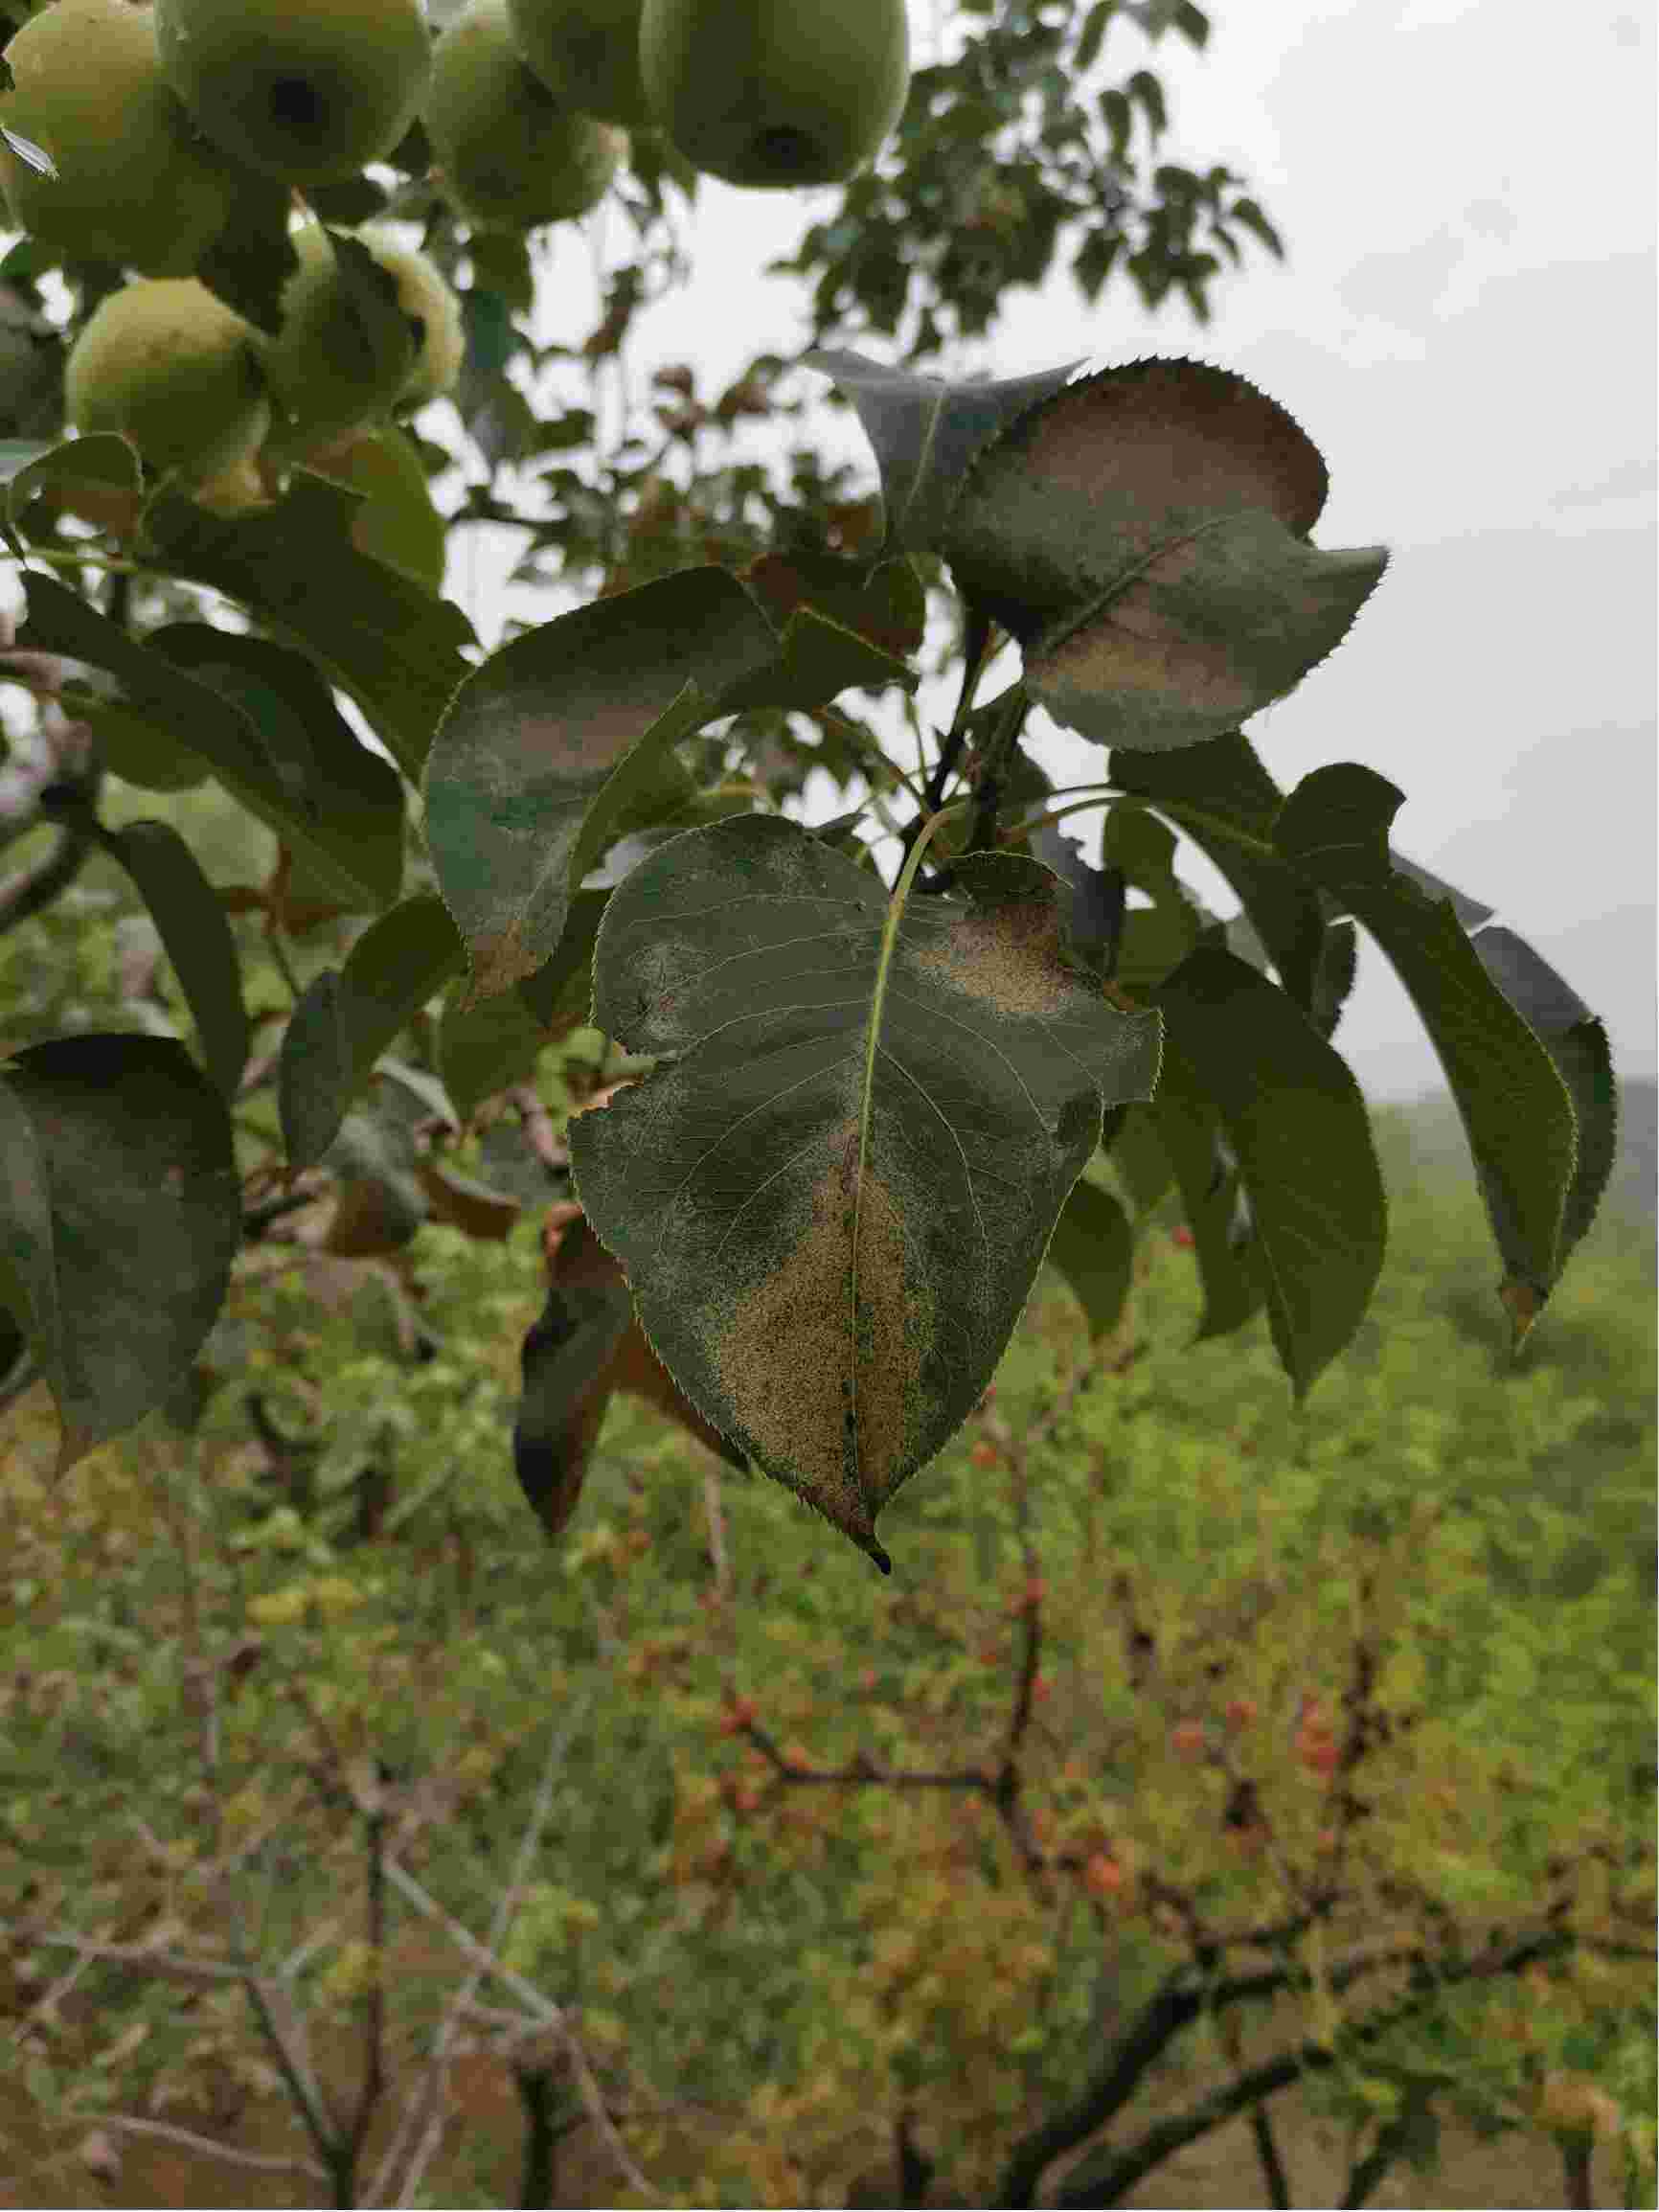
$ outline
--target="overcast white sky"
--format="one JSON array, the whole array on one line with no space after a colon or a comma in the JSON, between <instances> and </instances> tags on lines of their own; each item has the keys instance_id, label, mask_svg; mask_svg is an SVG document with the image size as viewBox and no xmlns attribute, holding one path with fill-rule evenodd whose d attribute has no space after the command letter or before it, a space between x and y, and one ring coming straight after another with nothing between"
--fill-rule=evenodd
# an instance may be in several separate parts
<instances>
[{"instance_id":1,"label":"overcast white sky","mask_svg":"<svg viewBox=\"0 0 1659 2212\"><path fill-rule=\"evenodd\" d=\"M1247 175L1285 238L1284 264L1255 252L1220 287L1207 330L1172 302L1152 318L1115 282L1091 312L1059 275L1041 294L1014 293L975 365L1007 376L1085 355L1191 354L1239 370L1289 408L1325 452L1333 488L1315 537L1326 546L1389 544L1393 564L1340 650L1248 732L1283 787L1327 760L1363 761L1407 791L1393 835L1398 849L1493 907L1604 1016L1621 1074L1655 1072L1655 632L1656 623L1655 34L1648 11L1602 0L1564 12L1492 0L1207 0L1214 29L1205 56L1170 37L1152 57L1171 99L1168 159L1225 163ZM690 358L714 389L758 352L799 343L802 294L759 266L792 246L812 214L805 197L738 192L706 183L694 217L695 282L642 325L631 366ZM1335 1039L1371 1095L1396 1099L1442 1085L1440 1065L1386 960L1362 938L1361 976ZM564 229L549 299L580 297L577 330L592 325L591 241ZM1034 748L1057 782L1099 778L1102 750L1040 721ZM452 577L487 638L499 634L503 562L487 547L471 575ZM1218 913L1239 902L1206 860L1183 845L1181 871ZM1139 33L1114 32L1127 67L1147 57ZM919 57L928 54L932 7L915 9Z\"/></svg>"}]
</instances>

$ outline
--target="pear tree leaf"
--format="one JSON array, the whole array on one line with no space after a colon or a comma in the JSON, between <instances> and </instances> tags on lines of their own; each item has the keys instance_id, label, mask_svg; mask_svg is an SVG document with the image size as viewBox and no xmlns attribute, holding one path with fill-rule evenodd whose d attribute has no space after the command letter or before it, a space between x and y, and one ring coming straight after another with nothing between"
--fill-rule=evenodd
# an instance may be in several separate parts
<instances>
[{"instance_id":1,"label":"pear tree leaf","mask_svg":"<svg viewBox=\"0 0 1659 2212\"><path fill-rule=\"evenodd\" d=\"M230 221L196 266L195 278L253 326L274 337L282 325L282 292L300 263L290 238L288 220L292 199L290 188L280 180L246 171L240 179Z\"/></svg>"},{"instance_id":2,"label":"pear tree leaf","mask_svg":"<svg viewBox=\"0 0 1659 2212\"><path fill-rule=\"evenodd\" d=\"M1263 1303L1264 1288L1234 1239L1239 1183L1237 1168L1216 1176L1218 1111L1197 1073L1182 1052L1166 1037L1157 1092L1146 1113L1152 1137L1170 1164L1194 1246L1205 1302L1193 1344L1235 1332L1254 1316Z\"/></svg>"},{"instance_id":3,"label":"pear tree leaf","mask_svg":"<svg viewBox=\"0 0 1659 2212\"><path fill-rule=\"evenodd\" d=\"M172 625L141 643L56 580L31 572L26 581L30 611L17 642L100 668L115 678L134 716L155 731L155 743L198 756L230 790L356 906L377 906L396 892L402 867L402 792L395 771L352 738L314 669L284 649L201 625ZM335 748L336 731L350 741Z\"/></svg>"},{"instance_id":4,"label":"pear tree leaf","mask_svg":"<svg viewBox=\"0 0 1659 2212\"><path fill-rule=\"evenodd\" d=\"M1242 733L1231 732L1180 750L1157 752L1114 747L1108 764L1112 782L1125 791L1141 797L1174 823L1216 863L1237 892L1284 988L1305 1011L1310 1008L1326 920L1317 892L1290 868L1271 843L1272 825L1284 797Z\"/></svg>"},{"instance_id":5,"label":"pear tree leaf","mask_svg":"<svg viewBox=\"0 0 1659 2212\"><path fill-rule=\"evenodd\" d=\"M418 778L440 718L469 668L461 649L474 642L471 627L458 606L435 598L421 583L358 549L352 539L363 503L360 495L306 469L295 469L286 495L273 506L227 519L164 489L146 509L146 533L175 573L221 590L310 654L357 700L375 734L407 775Z\"/></svg>"},{"instance_id":6,"label":"pear tree leaf","mask_svg":"<svg viewBox=\"0 0 1659 2212\"><path fill-rule=\"evenodd\" d=\"M1125 1211L1114 1197L1088 1180L1079 1178L1070 1193L1057 1221L1046 1260L1063 1278L1084 1312L1091 1343L1097 1343L1119 1323L1128 1292L1133 1264L1133 1234Z\"/></svg>"},{"instance_id":7,"label":"pear tree leaf","mask_svg":"<svg viewBox=\"0 0 1659 2212\"><path fill-rule=\"evenodd\" d=\"M1247 1258L1261 1283L1273 1342L1299 1403L1320 1372L1348 1345L1368 1307L1386 1250L1386 1198L1363 1096L1349 1067L1280 988L1219 946L1197 948L1154 994L1171 1048L1179 1052L1215 1106L1255 1224Z\"/></svg>"},{"instance_id":8,"label":"pear tree leaf","mask_svg":"<svg viewBox=\"0 0 1659 2212\"><path fill-rule=\"evenodd\" d=\"M1346 920L1327 924L1316 969L1309 1018L1320 1035L1329 1040L1333 1035L1355 980L1357 968L1357 933L1352 921Z\"/></svg>"},{"instance_id":9,"label":"pear tree leaf","mask_svg":"<svg viewBox=\"0 0 1659 2212\"><path fill-rule=\"evenodd\" d=\"M962 592L1022 643L1028 688L1060 719L1096 741L1163 750L1216 736L1289 690L1338 644L1387 564L1383 551L1322 552L1307 542L1329 488L1321 455L1287 412L1235 373L1190 360L1144 359L1079 377L1030 407L975 460L939 541Z\"/></svg>"},{"instance_id":10,"label":"pear tree leaf","mask_svg":"<svg viewBox=\"0 0 1659 2212\"><path fill-rule=\"evenodd\" d=\"M463 1007L465 986L452 989L439 1027L438 1060L446 1091L463 1116L470 1115L482 1102L531 1074L544 1047L586 1022L591 1000L591 970L594 941L609 892L583 890L573 901L569 919L554 954L535 973L510 990Z\"/></svg>"},{"instance_id":11,"label":"pear tree leaf","mask_svg":"<svg viewBox=\"0 0 1659 2212\"><path fill-rule=\"evenodd\" d=\"M886 544L889 552L937 550L968 471L981 453L1031 410L1064 389L1079 363L1003 381L959 384L881 365L848 350L821 350L803 356L803 365L827 375L852 404L878 464L886 516Z\"/></svg>"},{"instance_id":12,"label":"pear tree leaf","mask_svg":"<svg viewBox=\"0 0 1659 2212\"><path fill-rule=\"evenodd\" d=\"M954 863L952 892L890 901L869 874L784 819L755 814L683 834L645 860L610 894L595 954L595 1025L657 1066L569 1132L577 1197L631 1281L645 1335L684 1394L713 1426L815 1508L887 1571L874 1518L910 1474L933 1457L978 1402L1028 1296L1062 1204L1102 1137L1102 1108L1151 1095L1158 1074L1158 1016L1119 1012L1064 954L1057 878L1033 859L976 854Z\"/></svg>"},{"instance_id":13,"label":"pear tree leaf","mask_svg":"<svg viewBox=\"0 0 1659 2212\"><path fill-rule=\"evenodd\" d=\"M526 1337L521 1354L523 1385L513 1442L515 1471L528 1501L550 1537L558 1537L576 1510L589 1461L612 1396L620 1390L640 1397L687 1429L696 1440L741 1471L746 1464L741 1454L686 1402L646 1341L632 1311L627 1285L619 1265L593 1235L579 1208L567 1205L551 1209L543 1241L548 1256L549 1289L542 1313Z\"/></svg>"},{"instance_id":14,"label":"pear tree leaf","mask_svg":"<svg viewBox=\"0 0 1659 2212\"><path fill-rule=\"evenodd\" d=\"M765 606L780 628L798 608L807 604L897 659L905 659L921 650L926 627L926 590L908 557L883 560L874 569L830 554L798 551L761 555L742 571L742 582Z\"/></svg>"},{"instance_id":15,"label":"pear tree leaf","mask_svg":"<svg viewBox=\"0 0 1659 2212\"><path fill-rule=\"evenodd\" d=\"M7 480L7 513L13 532L20 531L25 512L36 497L52 493L71 512L110 528L131 528L143 505L139 454L125 439L113 433L93 433L35 451Z\"/></svg>"},{"instance_id":16,"label":"pear tree leaf","mask_svg":"<svg viewBox=\"0 0 1659 2212\"><path fill-rule=\"evenodd\" d=\"M695 794L670 748L708 723L747 705L820 703L849 685L907 678L910 673L874 644L804 605L789 615L782 641L756 598L727 570L709 565L686 570L567 613L502 647L460 687L427 764L425 832L441 888L466 943L472 974L464 1008L535 972L560 941L573 894L610 845L630 827L689 804Z\"/></svg>"},{"instance_id":17,"label":"pear tree leaf","mask_svg":"<svg viewBox=\"0 0 1659 2212\"><path fill-rule=\"evenodd\" d=\"M430 1219L459 1228L472 1241L505 1241L523 1212L521 1199L493 1189L431 1159L421 1158L416 1162L416 1178L424 1197Z\"/></svg>"},{"instance_id":18,"label":"pear tree leaf","mask_svg":"<svg viewBox=\"0 0 1659 2212\"><path fill-rule=\"evenodd\" d=\"M307 656L270 640L225 631L204 624L180 622L150 632L147 645L243 713L257 731L282 780L285 801L279 810L255 792L247 800L307 867L357 906L382 906L398 897L404 865L405 811L402 783L393 765L360 742L341 713L327 680Z\"/></svg>"},{"instance_id":19,"label":"pear tree leaf","mask_svg":"<svg viewBox=\"0 0 1659 2212\"><path fill-rule=\"evenodd\" d=\"M384 424L360 432L348 442L310 458L307 467L363 496L352 527L352 542L361 552L407 575L435 596L442 590L446 563L446 528L431 498L429 482L408 435L396 425Z\"/></svg>"},{"instance_id":20,"label":"pear tree leaf","mask_svg":"<svg viewBox=\"0 0 1659 2212\"><path fill-rule=\"evenodd\" d=\"M1480 1188L1507 1272L1500 1294L1511 1311L1515 1343L1520 1341L1558 1276L1565 1202L1576 1174L1577 1143L1571 1096L1549 1051L1489 972L1447 899L1435 901L1394 866L1386 832L1405 794L1362 764L1343 763L1312 770L1287 798L1274 827L1274 842L1287 860L1346 908L1380 946L1415 1003L1446 1075L1469 1141Z\"/></svg>"},{"instance_id":21,"label":"pear tree leaf","mask_svg":"<svg viewBox=\"0 0 1659 2212\"><path fill-rule=\"evenodd\" d=\"M338 1179L337 1202L321 1248L335 1257L369 1258L383 1257L405 1246L428 1216L428 1200L420 1181L414 1136L398 1117L377 1105L347 1114L323 1162Z\"/></svg>"},{"instance_id":22,"label":"pear tree leaf","mask_svg":"<svg viewBox=\"0 0 1659 2212\"><path fill-rule=\"evenodd\" d=\"M1137 1231L1147 1216L1160 1203L1174 1183L1174 1172L1168 1152L1157 1136L1152 1108L1131 1104L1124 1108L1122 1122L1102 1148L1133 1209Z\"/></svg>"},{"instance_id":23,"label":"pear tree leaf","mask_svg":"<svg viewBox=\"0 0 1659 2212\"><path fill-rule=\"evenodd\" d=\"M62 1431L57 1472L62 1474L100 1444L130 1428L168 1399L197 1355L224 1300L242 1228L240 1197L226 1104L175 1039L99 1032L33 1045L0 1064L0 1292L15 1313L57 1406Z\"/></svg>"},{"instance_id":24,"label":"pear tree leaf","mask_svg":"<svg viewBox=\"0 0 1659 2212\"><path fill-rule=\"evenodd\" d=\"M168 823L144 819L117 831L100 830L99 842L127 874L154 923L191 1013L209 1075L225 1100L234 1101L248 1056L251 1037L235 942L225 911L186 840Z\"/></svg>"},{"instance_id":25,"label":"pear tree leaf","mask_svg":"<svg viewBox=\"0 0 1659 2212\"><path fill-rule=\"evenodd\" d=\"M1029 642L1024 677L1034 696L1059 721L1102 744L1134 743L1146 749L1179 748L1219 734L1294 690L1310 669L1336 650L1384 572L1388 556L1380 547L1334 552L1311 547L1265 512L1254 511L1171 525L1154 554L1131 567L1084 610L1065 616Z\"/></svg>"},{"instance_id":26,"label":"pear tree leaf","mask_svg":"<svg viewBox=\"0 0 1659 2212\"><path fill-rule=\"evenodd\" d=\"M1558 1273L1592 1223L1616 1165L1618 1118L1617 1090L1605 1027L1571 987L1519 936L1503 924L1474 927L1473 948L1488 975L1543 1042L1571 1098L1577 1137L1577 1157L1565 1202L1556 1265ZM1464 906L1485 916L1492 911L1466 900ZM1455 901L1463 897L1443 887Z\"/></svg>"},{"instance_id":27,"label":"pear tree leaf","mask_svg":"<svg viewBox=\"0 0 1659 2212\"><path fill-rule=\"evenodd\" d=\"M402 902L374 922L352 946L342 971L327 967L311 982L294 1009L284 1038L277 1073L279 1111L290 1165L297 1170L316 1164L337 1138L351 1103L382 1055L411 1019L462 966L464 954L455 927L440 898L423 893Z\"/></svg>"},{"instance_id":28,"label":"pear tree leaf","mask_svg":"<svg viewBox=\"0 0 1659 2212\"><path fill-rule=\"evenodd\" d=\"M1102 869L1092 865L1074 842L1062 835L1054 823L1044 823L1030 838L1031 854L1071 886L1070 939L1073 954L1093 972L1106 979L1114 978L1125 917L1125 872L1121 863L1110 862Z\"/></svg>"}]
</instances>

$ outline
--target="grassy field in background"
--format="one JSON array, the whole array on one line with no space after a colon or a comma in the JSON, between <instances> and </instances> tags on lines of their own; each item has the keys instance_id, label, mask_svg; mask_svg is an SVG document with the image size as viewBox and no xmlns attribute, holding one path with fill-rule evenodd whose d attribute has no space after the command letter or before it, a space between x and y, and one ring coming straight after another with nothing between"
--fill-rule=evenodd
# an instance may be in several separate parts
<instances>
[{"instance_id":1,"label":"grassy field in background","mask_svg":"<svg viewBox=\"0 0 1659 2212\"><path fill-rule=\"evenodd\" d=\"M985 2202L1009 2141L1056 2107L1179 1952L1145 1898L1169 1881L1226 1924L1283 1908L1284 1884L1328 1848L1329 1813L1289 1747L1310 1695L1338 1705L1357 1636L1374 1638L1387 1707L1420 1722L1370 1759L1352 1861L1358 1927L1414 1925L1418 1893L1472 1927L1533 1916L1581 1858L1601 1909L1651 1927L1655 1336L1651 1214L1621 1202L1581 1249L1518 1361L1511 1362L1490 1235L1443 1119L1378 1113L1392 1245L1372 1315L1297 1415L1261 1319L1230 1339L1192 1346L1199 1301L1193 1257L1154 1231L1113 1360L1030 1465L1029 1526L1044 1580L1042 1670L1026 1747L1035 1832L1122 1868L1122 1899L1035 1893L960 1792L778 1788L728 1718L736 1694L808 1766L837 1766L863 1745L888 1765L943 1767L983 1758L1006 1734L1024 1581L1016 1499L972 1426L883 1516L889 1583L773 1483L731 1474L637 1404L613 1408L579 1514L558 1550L544 1545L515 1493L508 1448L520 1335L540 1303L533 1223L493 1249L428 1230L417 1241L443 1357L405 1372L356 1317L324 1327L300 1285L250 1303L268 1389L298 1361L330 1450L315 1516L277 1502L235 1389L220 1392L194 1447L155 1427L48 1488L55 1424L38 1389L7 1417L4 1484L11 1541L0 1673L2 1911L14 1932L6 2013L21 2057L0 2088L0 2203L324 2202L315 2179L226 2167L178 2144L99 2127L102 2114L160 2121L268 2157L307 2149L235 1984L147 1971L134 1950L225 1965L231 1935L292 1982L323 2077L355 2093L365 1996L363 1827L349 1802L352 1773L389 1778L403 1866L458 1925L487 1932L539 1788L551 1813L503 1959L581 2016L593 2058L628 2109L627 2144L675 2204L894 2202L890 2115L901 2096L939 2172L928 2202ZM1334 2202L1361 2112L1443 2076L1443 2160L1434 2179L1397 2166L1371 2202L1564 2203L1561 2153L1526 2100L1562 2067L1599 2086L1596 2201L1653 2203L1651 1968L1627 1986L1614 1970L1529 1989L1273 2102L1298 2201ZM462 2017L455 2121L412 2201L514 2203L523 2119L496 2013ZM390 2115L466 1971L443 1924L400 1900L391 1934ZM996 1412L1030 1434L1086 1354L1080 1315L1046 1279L998 1373ZM1144 2205L1266 2202L1243 2122L1206 2137L1123 2200ZM1279 1840L1251 1858L1220 1821L1216 1773L1181 1752L1181 1729L1220 1728L1223 1708L1253 1715L1244 1743ZM328 1491L373 1444L395 1463L396 1495L424 1499L389 1539L352 1546ZM1124 2136L1228 2076L1229 2052L1197 2029L1123 2122ZM554 2202L634 2203L587 2126L561 2146ZM82 1934L128 1955L78 1958L40 1931ZM1281 2009L1251 2036L1297 2033Z\"/></svg>"}]
</instances>

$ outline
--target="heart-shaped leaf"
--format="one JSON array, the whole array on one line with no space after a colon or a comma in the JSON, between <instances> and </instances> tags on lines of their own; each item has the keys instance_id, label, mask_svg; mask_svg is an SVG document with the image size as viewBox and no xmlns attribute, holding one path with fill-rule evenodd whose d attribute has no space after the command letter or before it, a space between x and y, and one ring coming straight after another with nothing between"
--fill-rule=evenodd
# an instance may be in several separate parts
<instances>
[{"instance_id":1,"label":"heart-shaped leaf","mask_svg":"<svg viewBox=\"0 0 1659 2212\"><path fill-rule=\"evenodd\" d=\"M423 893L378 918L353 946L342 971L325 968L307 989L289 1020L278 1066L279 1110L290 1165L297 1169L314 1165L336 1139L350 1105L378 1060L413 1016L461 968L464 950L443 901Z\"/></svg>"},{"instance_id":2,"label":"heart-shaped leaf","mask_svg":"<svg viewBox=\"0 0 1659 2212\"><path fill-rule=\"evenodd\" d=\"M938 1451L978 1401L1022 1309L1062 1204L1102 1134L1102 1107L1152 1094L1158 1064L1158 1017L1119 1013L1064 955L1057 878L1032 860L979 854L954 863L952 894L889 901L869 874L781 818L751 815L673 839L612 892L596 948L594 1022L634 1051L665 1061L570 1131L578 1197L628 1275L647 1336L684 1393L713 1425L824 1514L886 1570L874 1517L908 1476Z\"/></svg>"},{"instance_id":3,"label":"heart-shaped leaf","mask_svg":"<svg viewBox=\"0 0 1659 2212\"><path fill-rule=\"evenodd\" d=\"M1334 764L1310 772L1287 798L1274 827L1274 843L1288 861L1359 921L1381 946L1412 998L1440 1058L1469 1139L1485 1203L1509 1274L1502 1290L1519 1340L1557 1277L1566 1196L1574 1181L1577 1146L1572 1102L1551 1054L1489 974L1447 900L1434 901L1394 866L1386 832L1405 795L1386 779L1356 764Z\"/></svg>"},{"instance_id":4,"label":"heart-shaped leaf","mask_svg":"<svg viewBox=\"0 0 1659 2212\"><path fill-rule=\"evenodd\" d=\"M1205 945L1192 953L1155 993L1170 1041L1218 1110L1221 1128L1248 1198L1255 1235L1246 1256L1262 1288L1273 1341L1299 1402L1320 1372L1351 1340L1370 1301L1386 1249L1386 1198L1362 1093L1347 1065L1280 989L1227 950Z\"/></svg>"},{"instance_id":5,"label":"heart-shaped leaf","mask_svg":"<svg viewBox=\"0 0 1659 2212\"><path fill-rule=\"evenodd\" d=\"M56 1401L62 1425L58 1473L164 1402L201 1349L224 1298L241 1233L241 1208L226 1104L175 1039L96 1033L36 1044L0 1064L0 1293L15 1313Z\"/></svg>"},{"instance_id":6,"label":"heart-shaped leaf","mask_svg":"<svg viewBox=\"0 0 1659 2212\"><path fill-rule=\"evenodd\" d=\"M434 746L426 776L426 837L443 892L466 940L473 969L464 1009L534 972L557 946L576 888L607 848L637 820L651 821L693 796L670 748L711 721L749 705L816 705L849 685L910 680L910 673L875 646L808 608L796 608L780 638L755 598L727 570L710 566L687 570L559 617L502 648L461 686Z\"/></svg>"},{"instance_id":7,"label":"heart-shaped leaf","mask_svg":"<svg viewBox=\"0 0 1659 2212\"><path fill-rule=\"evenodd\" d=\"M164 490L146 510L146 532L176 573L226 592L265 624L310 651L357 700L375 734L407 775L418 778L440 718L469 668L461 649L473 642L472 628L460 609L397 570L360 551L352 540L362 503L357 495L309 471L295 470L285 498L268 508L226 519Z\"/></svg>"}]
</instances>

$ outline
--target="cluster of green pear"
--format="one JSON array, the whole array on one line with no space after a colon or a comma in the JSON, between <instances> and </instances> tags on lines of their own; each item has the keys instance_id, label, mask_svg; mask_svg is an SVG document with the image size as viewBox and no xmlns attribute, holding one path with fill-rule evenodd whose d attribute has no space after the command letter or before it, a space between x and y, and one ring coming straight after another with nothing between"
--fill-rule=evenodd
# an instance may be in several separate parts
<instances>
[{"instance_id":1,"label":"cluster of green pear","mask_svg":"<svg viewBox=\"0 0 1659 2212\"><path fill-rule=\"evenodd\" d=\"M693 167L743 187L791 188L842 180L872 157L898 121L909 83L905 0L470 0L433 41L420 0L50 0L10 41L0 120L26 147L0 136L0 185L11 221L67 258L116 264L131 277L98 307L72 351L66 383L69 419L80 430L116 430L210 503L231 511L265 496L261 455L280 463L337 443L393 411L420 404L453 386L464 351L459 306L436 265L381 225L346 239L302 218L274 338L240 318L193 274L230 224L250 174L282 182L301 195L391 155L418 121L424 126L442 191L470 227L521 233L586 214L605 194L633 129L661 128Z\"/></svg>"}]
</instances>

